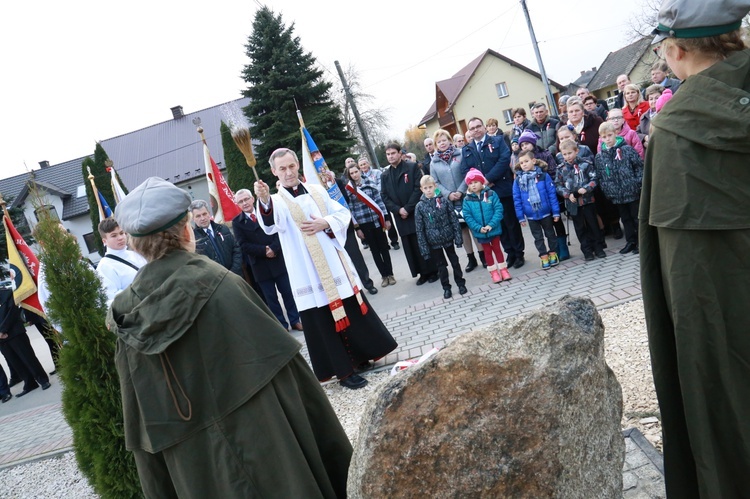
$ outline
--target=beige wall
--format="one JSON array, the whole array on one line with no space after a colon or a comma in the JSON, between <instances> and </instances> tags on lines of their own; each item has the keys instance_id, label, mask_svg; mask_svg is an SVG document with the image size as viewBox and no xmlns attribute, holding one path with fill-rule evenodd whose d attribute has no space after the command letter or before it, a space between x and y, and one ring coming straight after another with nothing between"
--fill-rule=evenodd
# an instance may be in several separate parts
<instances>
[{"instance_id":1,"label":"beige wall","mask_svg":"<svg viewBox=\"0 0 750 499\"><path fill-rule=\"evenodd\" d=\"M483 60L460 95L453 109L456 122L463 120L468 124L469 119L475 116L482 118L486 122L487 118L495 117L500 123L500 127L504 132L510 129L503 117L503 110L519 107L525 108L529 119L531 118L529 104L533 102L547 102L544 86L540 79L489 54ZM496 89L496 84L505 81L508 93L507 97L499 98ZM426 124L428 136L438 129L438 121L437 117ZM559 92L559 88L552 86L552 93Z\"/></svg>"}]
</instances>

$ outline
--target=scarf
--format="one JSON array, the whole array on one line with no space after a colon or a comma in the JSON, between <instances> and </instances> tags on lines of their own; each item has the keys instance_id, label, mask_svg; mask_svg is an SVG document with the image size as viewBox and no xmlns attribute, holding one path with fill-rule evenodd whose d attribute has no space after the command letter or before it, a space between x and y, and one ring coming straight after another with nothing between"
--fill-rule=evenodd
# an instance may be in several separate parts
<instances>
[{"instance_id":1,"label":"scarf","mask_svg":"<svg viewBox=\"0 0 750 499\"><path fill-rule=\"evenodd\" d=\"M444 151L437 151L437 155L440 159L449 164L450 164L452 158L454 154L455 149L453 145L452 144Z\"/></svg>"},{"instance_id":2,"label":"scarf","mask_svg":"<svg viewBox=\"0 0 750 499\"><path fill-rule=\"evenodd\" d=\"M530 202L532 209L536 212L540 210L542 206L541 198L536 185L537 181L537 169L530 171L522 171L517 176L520 189L524 192L528 192L528 201Z\"/></svg>"},{"instance_id":3,"label":"scarf","mask_svg":"<svg viewBox=\"0 0 750 499\"><path fill-rule=\"evenodd\" d=\"M574 132L578 135L580 135L583 129L585 121L585 117L583 118L582 118L578 125L573 125L571 121L569 119L568 124L574 127Z\"/></svg>"}]
</instances>

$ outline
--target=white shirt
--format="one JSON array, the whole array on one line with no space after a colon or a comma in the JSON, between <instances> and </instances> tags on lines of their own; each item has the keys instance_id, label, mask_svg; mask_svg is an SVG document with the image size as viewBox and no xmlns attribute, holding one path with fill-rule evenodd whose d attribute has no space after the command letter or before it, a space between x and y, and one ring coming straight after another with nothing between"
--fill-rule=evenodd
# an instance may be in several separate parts
<instances>
[{"instance_id":1,"label":"white shirt","mask_svg":"<svg viewBox=\"0 0 750 499\"><path fill-rule=\"evenodd\" d=\"M107 306L111 304L117 294L129 286L135 278L137 271L131 267L114 259L105 257L101 259L97 267L96 272L100 276L107 298ZM106 254L111 254L129 262L139 268L143 267L147 262L142 256L135 252L127 249L117 250L107 248Z\"/></svg>"}]
</instances>

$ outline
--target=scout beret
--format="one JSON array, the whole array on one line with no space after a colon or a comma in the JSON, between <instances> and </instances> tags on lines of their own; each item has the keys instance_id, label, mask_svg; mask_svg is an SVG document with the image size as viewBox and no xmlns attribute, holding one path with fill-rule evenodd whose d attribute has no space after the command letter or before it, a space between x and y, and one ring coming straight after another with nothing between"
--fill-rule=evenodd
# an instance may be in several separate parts
<instances>
[{"instance_id":1,"label":"scout beret","mask_svg":"<svg viewBox=\"0 0 750 499\"><path fill-rule=\"evenodd\" d=\"M186 215L191 199L188 193L173 184L158 177L150 177L132 191L116 206L115 217L121 229L133 237L143 237L161 232L173 226Z\"/></svg>"},{"instance_id":2,"label":"scout beret","mask_svg":"<svg viewBox=\"0 0 750 499\"><path fill-rule=\"evenodd\" d=\"M663 0L657 17L658 25L651 34L656 35L652 43L656 44L669 37L682 38L696 38L716 36L734 31L740 28L742 20L750 10L750 0Z\"/></svg>"}]
</instances>

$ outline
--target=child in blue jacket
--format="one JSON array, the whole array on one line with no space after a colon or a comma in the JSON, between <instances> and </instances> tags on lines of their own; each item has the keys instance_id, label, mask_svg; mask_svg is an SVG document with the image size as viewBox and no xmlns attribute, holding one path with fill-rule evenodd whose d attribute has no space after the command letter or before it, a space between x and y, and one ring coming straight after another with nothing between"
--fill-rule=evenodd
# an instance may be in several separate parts
<instances>
[{"instance_id":1,"label":"child in blue jacket","mask_svg":"<svg viewBox=\"0 0 750 499\"><path fill-rule=\"evenodd\" d=\"M498 283L512 278L508 271L500 243L500 236L502 229L500 222L503 218L503 206L498 196L493 190L486 186L487 180L478 169L471 168L466 175L467 192L463 205L463 213L465 222L478 242L482 245L488 270L494 283Z\"/></svg>"},{"instance_id":2,"label":"child in blue jacket","mask_svg":"<svg viewBox=\"0 0 750 499\"><path fill-rule=\"evenodd\" d=\"M513 188L513 197L516 214L522 226L528 224L541 260L541 267L546 270L559 264L558 254L558 240L552 223L560 221L560 210L555 186L551 178L543 169L546 165L543 161L536 159L533 149L519 153L519 163L521 170L517 173ZM544 240L545 235L549 246L549 252Z\"/></svg>"}]
</instances>

